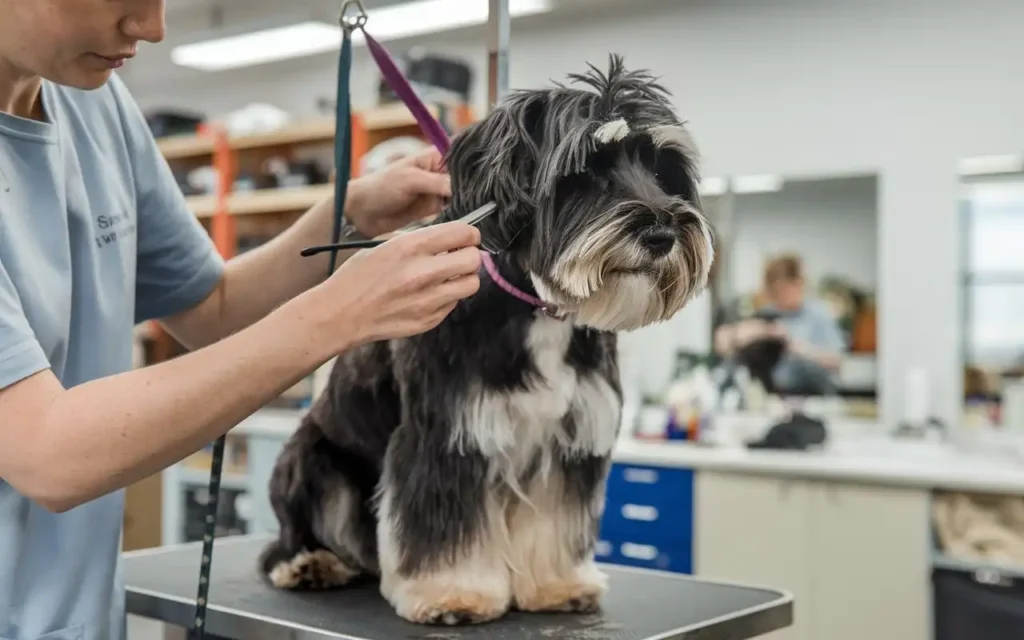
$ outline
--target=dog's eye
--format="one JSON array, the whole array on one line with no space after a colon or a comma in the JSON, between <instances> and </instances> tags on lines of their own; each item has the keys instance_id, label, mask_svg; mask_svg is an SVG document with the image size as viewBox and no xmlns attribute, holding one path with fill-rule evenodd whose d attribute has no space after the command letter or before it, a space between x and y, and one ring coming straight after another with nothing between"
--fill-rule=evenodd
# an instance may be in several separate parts
<instances>
[{"instance_id":1,"label":"dog's eye","mask_svg":"<svg viewBox=\"0 0 1024 640\"><path fill-rule=\"evenodd\" d=\"M696 194L695 186L690 178L689 167L686 158L675 149L661 148L657 150L652 170L660 186L667 194L677 197L693 200Z\"/></svg>"}]
</instances>

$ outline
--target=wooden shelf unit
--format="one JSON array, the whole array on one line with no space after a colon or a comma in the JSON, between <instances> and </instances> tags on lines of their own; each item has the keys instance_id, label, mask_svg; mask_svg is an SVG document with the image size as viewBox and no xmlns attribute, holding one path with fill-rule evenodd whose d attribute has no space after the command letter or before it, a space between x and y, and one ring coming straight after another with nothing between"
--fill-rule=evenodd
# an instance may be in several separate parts
<instances>
[{"instance_id":1,"label":"wooden shelf unit","mask_svg":"<svg viewBox=\"0 0 1024 640\"><path fill-rule=\"evenodd\" d=\"M233 192L227 199L227 212L232 215L278 214L305 211L333 193L333 184L319 184L310 186L273 189L264 189ZM194 214L200 218L209 218L215 215L218 205L217 197L214 195L188 196L187 201Z\"/></svg>"},{"instance_id":2,"label":"wooden shelf unit","mask_svg":"<svg viewBox=\"0 0 1024 640\"><path fill-rule=\"evenodd\" d=\"M274 131L227 138L227 142L234 152L280 147L290 147L301 144L333 142L335 131L334 118L316 118L311 120L290 124ZM394 135L417 134L419 130L415 120L404 104L395 104L356 113L353 118L353 160L369 149L357 149L357 138L363 133L369 138L378 138L377 142ZM214 142L210 137L201 135L168 136L158 140L158 147L168 161L208 158L214 154ZM457 126L465 126L470 120L468 107L460 105L455 108ZM439 117L440 109L436 107L428 107L433 117Z\"/></svg>"}]
</instances>

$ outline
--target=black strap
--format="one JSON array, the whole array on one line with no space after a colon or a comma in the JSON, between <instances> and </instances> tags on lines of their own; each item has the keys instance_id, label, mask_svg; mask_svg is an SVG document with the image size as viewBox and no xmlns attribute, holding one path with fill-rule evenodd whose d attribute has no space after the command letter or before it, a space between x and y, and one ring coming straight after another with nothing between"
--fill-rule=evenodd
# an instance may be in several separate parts
<instances>
[{"instance_id":1,"label":"black strap","mask_svg":"<svg viewBox=\"0 0 1024 640\"><path fill-rule=\"evenodd\" d=\"M350 79L352 60L352 47L351 40L352 26L345 20L343 7L342 12L343 39L339 57L336 93L336 131L334 145L335 173L334 208L334 217L331 244L339 243L344 222L344 207L351 170L351 149L352 143L351 120ZM338 249L332 249L327 273L328 277L335 271ZM356 19L365 22L365 14Z\"/></svg>"},{"instance_id":2,"label":"black strap","mask_svg":"<svg viewBox=\"0 0 1024 640\"><path fill-rule=\"evenodd\" d=\"M202 553L196 606L192 629L189 635L192 640L201 640L205 639L206 623L206 615L213 547L216 531L219 491L222 472L222 466L226 439L226 435L217 439L214 444L208 490L207 513L205 517Z\"/></svg>"}]
</instances>

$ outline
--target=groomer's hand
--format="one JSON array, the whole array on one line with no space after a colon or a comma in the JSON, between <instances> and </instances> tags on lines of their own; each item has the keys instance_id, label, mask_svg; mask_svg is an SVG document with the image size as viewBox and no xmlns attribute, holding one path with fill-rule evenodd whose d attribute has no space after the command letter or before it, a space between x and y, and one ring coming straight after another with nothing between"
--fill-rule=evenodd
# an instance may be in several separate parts
<instances>
[{"instance_id":1,"label":"groomer's hand","mask_svg":"<svg viewBox=\"0 0 1024 640\"><path fill-rule=\"evenodd\" d=\"M345 326L349 335L346 341L357 344L420 334L437 326L452 310L459 301L476 293L480 284L478 273L481 265L480 234L476 228L461 222L449 222L404 233L371 250L359 253L346 261L327 282L321 284L337 315L335 327Z\"/></svg>"},{"instance_id":2,"label":"groomer's hand","mask_svg":"<svg viewBox=\"0 0 1024 640\"><path fill-rule=\"evenodd\" d=\"M368 237L375 237L392 232L411 222L437 215L441 210L444 200L451 196L450 178L443 170L443 158L433 146L423 151L397 161L381 171L363 176L350 182L347 214L350 221L357 229Z\"/></svg>"}]
</instances>

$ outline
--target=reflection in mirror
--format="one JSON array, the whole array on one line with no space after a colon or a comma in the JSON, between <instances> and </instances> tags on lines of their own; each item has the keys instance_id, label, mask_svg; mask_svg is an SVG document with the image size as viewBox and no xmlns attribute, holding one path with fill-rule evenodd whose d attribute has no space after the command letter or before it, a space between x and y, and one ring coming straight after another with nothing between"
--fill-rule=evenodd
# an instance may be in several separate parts
<instances>
[{"instance_id":1,"label":"reflection in mirror","mask_svg":"<svg viewBox=\"0 0 1024 640\"><path fill-rule=\"evenodd\" d=\"M961 265L961 305L962 315L961 350L964 366L964 423L968 426L988 426L1024 430L1024 285L1024 172L1018 159L1016 170L1001 173L964 176L960 209L962 230Z\"/></svg>"},{"instance_id":2,"label":"reflection in mirror","mask_svg":"<svg viewBox=\"0 0 1024 640\"><path fill-rule=\"evenodd\" d=\"M876 416L876 299L878 252L878 179L874 174L804 178L769 176L744 176L731 179L716 218L719 243L718 267L712 287L712 343L715 365L723 386L731 386L731 393L722 393L723 410L754 411L771 410L772 403L826 399L825 403L841 415Z\"/></svg>"}]
</instances>

